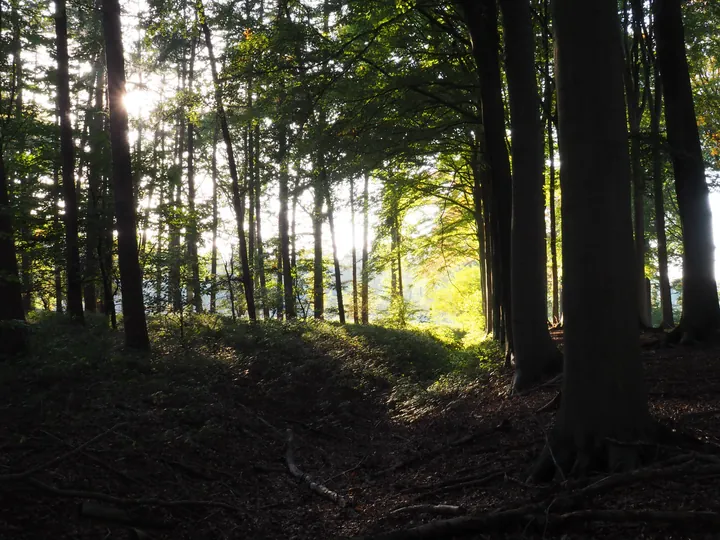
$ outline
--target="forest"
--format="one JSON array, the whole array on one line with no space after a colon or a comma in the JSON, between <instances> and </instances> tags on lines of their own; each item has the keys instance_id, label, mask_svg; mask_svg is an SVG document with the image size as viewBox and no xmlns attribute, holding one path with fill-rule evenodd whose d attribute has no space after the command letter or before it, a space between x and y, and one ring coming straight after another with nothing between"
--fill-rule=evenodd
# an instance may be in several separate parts
<instances>
[{"instance_id":1,"label":"forest","mask_svg":"<svg viewBox=\"0 0 720 540\"><path fill-rule=\"evenodd\" d=\"M0 0L0 408L0 539L252 538L394 540L458 538L713 538L720 526L720 317L714 240L720 230L720 2L708 0L238 0Z\"/></svg>"}]
</instances>

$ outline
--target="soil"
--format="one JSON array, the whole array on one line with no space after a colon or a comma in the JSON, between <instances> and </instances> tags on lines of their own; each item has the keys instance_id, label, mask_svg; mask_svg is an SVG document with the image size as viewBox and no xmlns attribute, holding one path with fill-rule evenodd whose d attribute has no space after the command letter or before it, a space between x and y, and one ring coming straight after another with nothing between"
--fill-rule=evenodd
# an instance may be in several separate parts
<instances>
[{"instance_id":1,"label":"soil","mask_svg":"<svg viewBox=\"0 0 720 540\"><path fill-rule=\"evenodd\" d=\"M36 370L4 379L0 439L0 501L0 539L119 539L123 538L212 539L319 539L379 534L449 517L438 512L485 514L528 504L541 505L550 515L554 499L609 475L543 485L526 484L527 474L543 446L556 409L535 412L557 396L558 383L548 384L524 396L507 397L511 373L500 374L422 406L393 408L389 388L342 384L319 361L273 369L257 356L242 369L213 364L195 366L179 361L174 377L158 376L153 363L121 365L122 376L94 364L44 379ZM720 511L719 471L695 475L692 471L720 459L720 347L660 347L654 335L647 335L643 351L651 410L657 419L703 442L692 443L693 461L675 475L620 485L574 502L570 510ZM648 514L645 522L633 514L614 523L616 517L543 521L543 512L464 536L470 538L719 538L718 527L708 519L681 518L672 523ZM307 480L289 474L286 458L288 429L293 433L292 457L298 469L349 502L345 507L309 488ZM651 448L659 461L690 453L680 444ZM436 508L433 512L401 509L416 504L450 505L462 508ZM14 479L7 475L30 470L32 474ZM90 440L82 449L56 460ZM92 492L84 497L66 490ZM146 499L135 504L120 499ZM103 500L102 493L120 500ZM106 517L87 517L100 511Z\"/></svg>"}]
</instances>

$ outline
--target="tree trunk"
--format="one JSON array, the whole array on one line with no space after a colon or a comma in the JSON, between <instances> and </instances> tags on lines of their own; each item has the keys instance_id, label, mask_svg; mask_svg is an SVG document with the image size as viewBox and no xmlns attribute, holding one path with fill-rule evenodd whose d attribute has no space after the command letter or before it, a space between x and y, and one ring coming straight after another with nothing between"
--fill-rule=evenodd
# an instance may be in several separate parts
<instances>
[{"instance_id":1,"label":"tree trunk","mask_svg":"<svg viewBox=\"0 0 720 540\"><path fill-rule=\"evenodd\" d=\"M495 332L496 339L507 345L508 350L512 350L511 303L510 277L511 270L510 266L512 197L510 164L505 137L505 124L501 74L499 63L499 42L496 0L461 0L472 40L474 57L477 65L480 82L480 92L485 141L485 152L489 173L492 225L493 229L492 238L494 296L499 311Z\"/></svg>"},{"instance_id":2,"label":"tree trunk","mask_svg":"<svg viewBox=\"0 0 720 540\"><path fill-rule=\"evenodd\" d=\"M125 72L121 29L120 6L118 0L103 0L103 25L105 41L109 104L110 136L112 156L112 168L118 238L118 254L122 295L123 316L127 346L135 349L148 350L150 346L146 323L144 306L142 274L138 259L136 217L134 201L130 151L128 139L128 121L127 112L123 104L125 93Z\"/></svg>"},{"instance_id":3,"label":"tree trunk","mask_svg":"<svg viewBox=\"0 0 720 540\"><path fill-rule=\"evenodd\" d=\"M177 112L177 128L175 136L175 165L171 166L169 174L170 180L170 189L169 194L173 210L168 225L170 235L169 244L169 274L168 295L174 312L181 312L183 308L182 281L182 256L180 232L181 227L180 218L182 202L181 191L183 164L183 159L185 151L186 129L186 116L183 106L179 105ZM177 93L185 93L187 71L184 47L183 49L182 59L177 71Z\"/></svg>"},{"instance_id":4,"label":"tree trunk","mask_svg":"<svg viewBox=\"0 0 720 540\"><path fill-rule=\"evenodd\" d=\"M563 221L564 335L564 369L561 405L553 435L553 450L547 449L535 477L552 476L557 468L582 474L588 468L603 466L612 469L634 467L637 447L608 444L610 440L632 442L645 439L651 426L644 386L637 328L635 260L633 245L630 191L630 169L624 101L622 41L616 3L611 0L555 0L554 7L558 95L560 160L562 164ZM603 330L605 337L598 340L598 328Z\"/></svg>"},{"instance_id":5,"label":"tree trunk","mask_svg":"<svg viewBox=\"0 0 720 540\"><path fill-rule=\"evenodd\" d=\"M57 88L58 110L60 118L60 148L62 168L62 181L64 201L64 216L66 253L67 302L68 312L73 320L82 323L84 318L82 295L82 278L79 253L78 228L78 207L75 189L74 166L74 150L73 133L70 116L70 101L68 59L67 24L67 16L65 0L57 0L55 22L57 54Z\"/></svg>"},{"instance_id":6,"label":"tree trunk","mask_svg":"<svg viewBox=\"0 0 720 540\"><path fill-rule=\"evenodd\" d=\"M341 324L345 324L346 321L343 297L343 293L342 278L340 264L337 252L337 245L335 231L332 199L332 195L328 186L327 191L328 221L330 229L333 249L333 257L335 284L337 299L339 320Z\"/></svg>"},{"instance_id":7,"label":"tree trunk","mask_svg":"<svg viewBox=\"0 0 720 540\"><path fill-rule=\"evenodd\" d=\"M192 292L192 303L196 313L202 313L203 309L199 270L198 251L199 236L198 231L198 221L195 204L196 197L194 152L195 146L195 126L192 119L193 115L189 115L187 123L188 137L188 158L187 162L188 186L188 202L189 216L187 240L188 248L188 260L191 271L190 291ZM191 51L188 80L188 91L192 96L194 79L194 68L197 44L194 35L191 39Z\"/></svg>"},{"instance_id":8,"label":"tree trunk","mask_svg":"<svg viewBox=\"0 0 720 540\"><path fill-rule=\"evenodd\" d=\"M217 157L217 149L219 134L219 125L216 118L213 136L211 165L212 187L212 223L211 227L212 231L211 272L210 299L210 313L216 313L217 281L217 241L218 219L218 180Z\"/></svg>"},{"instance_id":9,"label":"tree trunk","mask_svg":"<svg viewBox=\"0 0 720 540\"><path fill-rule=\"evenodd\" d=\"M654 93L651 93L651 131L653 174L653 188L655 211L655 226L658 245L658 256L659 286L662 316L660 328L667 329L674 327L672 299L668 273L668 260L663 187L663 166L661 148L660 122L662 113L662 85L656 61L654 71Z\"/></svg>"},{"instance_id":10,"label":"tree trunk","mask_svg":"<svg viewBox=\"0 0 720 540\"><path fill-rule=\"evenodd\" d=\"M351 250L352 266L352 286L353 308L353 320L354 324L359 324L358 296L357 263L357 258L355 220L355 191L354 178L350 177L350 199L351 221L351 226L352 246Z\"/></svg>"},{"instance_id":11,"label":"tree trunk","mask_svg":"<svg viewBox=\"0 0 720 540\"><path fill-rule=\"evenodd\" d=\"M97 288L99 277L99 264L97 252L99 233L101 226L99 208L101 184L103 145L102 137L103 127L103 97L105 93L104 74L104 65L101 59L97 59L95 66L94 104L89 121L89 137L91 148L91 153L88 165L88 188L86 218L85 267L85 285L84 290L85 310L89 312L95 312L97 307Z\"/></svg>"},{"instance_id":12,"label":"tree trunk","mask_svg":"<svg viewBox=\"0 0 720 540\"><path fill-rule=\"evenodd\" d=\"M547 324L547 286L545 256L543 133L535 72L535 51L530 6L530 0L501 0L505 45L506 67L511 115L512 145L512 192L511 283L513 342L516 369L513 386L516 391L535 385L543 376L556 373L562 369L561 355L550 337Z\"/></svg>"},{"instance_id":13,"label":"tree trunk","mask_svg":"<svg viewBox=\"0 0 720 540\"><path fill-rule=\"evenodd\" d=\"M278 141L279 179L279 234L283 281L284 312L287 319L291 320L296 318L296 314L291 260L290 251L290 236L288 216L288 209L289 189L288 185L289 179L287 157L287 133L285 125L281 124L279 130Z\"/></svg>"},{"instance_id":14,"label":"tree trunk","mask_svg":"<svg viewBox=\"0 0 720 540\"><path fill-rule=\"evenodd\" d=\"M13 106L15 119L18 125L23 125L23 93L24 79L23 74L21 33L23 22L18 9L20 2L16 0L11 2L11 20L12 28L11 49L13 57L12 72L12 81L11 88L14 88L15 96ZM20 256L20 274L22 282L22 294L25 313L29 313L33 308L33 287L32 264L31 256L28 249L22 249ZM30 231L26 223L21 223L19 232L24 244L28 245L31 241ZM26 141L25 130L20 128L15 135L17 147L24 148ZM18 178L22 185L28 182L28 174L24 178ZM12 179L8 184L8 188L12 183Z\"/></svg>"},{"instance_id":15,"label":"tree trunk","mask_svg":"<svg viewBox=\"0 0 720 540\"><path fill-rule=\"evenodd\" d=\"M651 324L651 311L649 299L645 292L645 175L641 160L641 124L644 108L644 101L641 97L641 65L644 61L640 49L644 38L640 22L643 16L642 7L632 0L632 38L625 48L625 80L629 126L630 130L630 148L633 194L633 198L636 263L637 297L640 328L649 328ZM625 9L626 33L628 16L627 9Z\"/></svg>"},{"instance_id":16,"label":"tree trunk","mask_svg":"<svg viewBox=\"0 0 720 540\"><path fill-rule=\"evenodd\" d=\"M552 324L558 324L560 320L559 286L557 252L557 224L555 191L556 187L555 152L553 129L553 111L554 79L551 75L550 66L552 60L550 48L549 28L542 32L545 58L544 74L545 78L545 109L547 120L547 136L549 167L549 191L548 189L550 228L551 279L552 316ZM546 21L549 27L550 16L549 0L544 0L543 9Z\"/></svg>"},{"instance_id":17,"label":"tree trunk","mask_svg":"<svg viewBox=\"0 0 720 540\"><path fill-rule=\"evenodd\" d=\"M364 177L363 200L363 239L362 258L361 281L361 318L362 324L369 324L369 276L370 274L369 267L368 237L369 233L369 174L365 173Z\"/></svg>"},{"instance_id":18,"label":"tree trunk","mask_svg":"<svg viewBox=\"0 0 720 540\"><path fill-rule=\"evenodd\" d=\"M251 160L254 149L250 127L247 123L243 128L243 153L242 176L248 195L248 248L249 261L253 276L253 290L255 294L258 284L256 270L258 261L256 249L256 233L255 210L255 185L253 177Z\"/></svg>"},{"instance_id":19,"label":"tree trunk","mask_svg":"<svg viewBox=\"0 0 720 540\"><path fill-rule=\"evenodd\" d=\"M62 266L60 261L62 260L62 253L61 244L58 237L58 240L53 251L55 304L55 310L58 314L63 312ZM60 184L60 171L57 163L53 163L53 229L59 237L61 230L60 226L59 205L61 189Z\"/></svg>"},{"instance_id":20,"label":"tree trunk","mask_svg":"<svg viewBox=\"0 0 720 540\"><path fill-rule=\"evenodd\" d=\"M695 114L686 53L680 0L655 0L653 4L657 49L657 59L662 79L668 142L675 176L675 185L683 234L683 313L679 326L672 334L674 338L703 339L716 330L720 322L720 310L714 273L714 250L712 220L702 154Z\"/></svg>"},{"instance_id":21,"label":"tree trunk","mask_svg":"<svg viewBox=\"0 0 720 540\"><path fill-rule=\"evenodd\" d=\"M241 261L242 281L247 305L248 315L251 320L256 320L256 313L253 290L253 280L248 258L248 253L244 227L245 211L245 204L244 195L240 193L239 178L229 128L222 99L222 94L212 42L210 29L207 22L202 3L199 1L196 7L204 34L210 62L216 101L217 112L226 148L227 157L232 183L232 199L237 223L239 242L239 249Z\"/></svg>"},{"instance_id":22,"label":"tree trunk","mask_svg":"<svg viewBox=\"0 0 720 540\"><path fill-rule=\"evenodd\" d=\"M327 173L324 161L324 157L321 150L318 157L317 167L314 190L314 203L312 219L313 230L314 248L313 281L313 314L315 319L324 319L324 267L322 243L323 205L325 198L325 194L327 179Z\"/></svg>"}]
</instances>

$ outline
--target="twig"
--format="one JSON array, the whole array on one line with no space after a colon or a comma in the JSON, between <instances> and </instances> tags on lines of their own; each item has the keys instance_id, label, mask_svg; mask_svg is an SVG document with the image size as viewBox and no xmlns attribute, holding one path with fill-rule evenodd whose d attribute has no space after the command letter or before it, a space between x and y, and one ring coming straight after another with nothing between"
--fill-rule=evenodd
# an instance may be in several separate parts
<instances>
[{"instance_id":1,"label":"twig","mask_svg":"<svg viewBox=\"0 0 720 540\"><path fill-rule=\"evenodd\" d=\"M405 506L397 508L391 511L390 514L394 514L414 512L423 513L430 513L444 515L459 515L465 513L465 509L461 506L441 504L437 505L427 504L417 504L415 505Z\"/></svg>"},{"instance_id":2,"label":"twig","mask_svg":"<svg viewBox=\"0 0 720 540\"><path fill-rule=\"evenodd\" d=\"M292 448L293 434L291 429L287 429L286 450L286 462L290 473L296 478L308 484L309 488L320 495L327 498L335 503L342 508L346 506L347 502L345 498L321 484L314 481L311 476L302 472L296 465L294 460Z\"/></svg>"},{"instance_id":3,"label":"twig","mask_svg":"<svg viewBox=\"0 0 720 540\"><path fill-rule=\"evenodd\" d=\"M483 483L491 480L506 473L508 471L504 469L503 470L481 475L471 475L433 483L406 488L397 493L401 494L416 493L428 490L432 491L433 493L442 491L442 488L447 488L451 490L457 487L462 487L469 483L478 482Z\"/></svg>"},{"instance_id":4,"label":"twig","mask_svg":"<svg viewBox=\"0 0 720 540\"><path fill-rule=\"evenodd\" d=\"M47 462L18 473L12 473L0 475L0 482L24 480L41 471L50 468L64 460L78 453L91 444L99 440L120 427L127 423L123 422L115 425L109 429L93 438L85 442L62 455L58 456Z\"/></svg>"}]
</instances>

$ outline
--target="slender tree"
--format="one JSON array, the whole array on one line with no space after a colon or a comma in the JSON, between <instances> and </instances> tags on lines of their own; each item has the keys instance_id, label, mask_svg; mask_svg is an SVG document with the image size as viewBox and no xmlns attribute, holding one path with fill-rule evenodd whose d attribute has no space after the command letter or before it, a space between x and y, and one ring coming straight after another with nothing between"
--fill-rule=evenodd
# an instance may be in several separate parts
<instances>
[{"instance_id":1,"label":"slender tree","mask_svg":"<svg viewBox=\"0 0 720 540\"><path fill-rule=\"evenodd\" d=\"M362 324L369 324L369 278L370 274L369 263L369 248L368 244L369 226L369 174L365 173L364 178L363 197L362 201L363 207L363 237L361 279L361 318Z\"/></svg>"},{"instance_id":2,"label":"slender tree","mask_svg":"<svg viewBox=\"0 0 720 540\"><path fill-rule=\"evenodd\" d=\"M67 302L68 312L73 319L80 323L84 322L82 294L82 278L79 253L78 228L78 208L75 188L73 131L70 116L70 101L68 56L67 17L65 0L58 0L55 5L56 9L55 20L57 56L57 88L58 110L60 118L60 151L62 167L62 181L64 200L64 217L66 252Z\"/></svg>"},{"instance_id":3,"label":"slender tree","mask_svg":"<svg viewBox=\"0 0 720 540\"><path fill-rule=\"evenodd\" d=\"M198 243L199 239L198 228L198 222L196 210L195 159L195 133L196 127L191 113L187 121L188 142L187 147L188 151L187 166L189 220L188 225L187 244L188 260L190 267L190 285L189 289L192 293L192 303L196 313L201 313L203 309L198 254ZM191 49L188 78L188 92L192 95L195 76L195 62L197 41L194 35L191 39Z\"/></svg>"},{"instance_id":4,"label":"slender tree","mask_svg":"<svg viewBox=\"0 0 720 540\"><path fill-rule=\"evenodd\" d=\"M245 215L245 198L241 193L238 172L227 118L224 106L210 28L207 22L202 2L198 1L196 6L198 19L204 34L211 68L218 117L226 148L227 159L232 183L231 185L233 206L235 211L239 241L238 247L240 254L242 275L241 279L243 284L249 318L255 321L256 315L253 286L253 279L248 257L248 253L244 227Z\"/></svg>"},{"instance_id":5,"label":"slender tree","mask_svg":"<svg viewBox=\"0 0 720 540\"><path fill-rule=\"evenodd\" d=\"M720 325L720 309L714 272L714 249L711 213L703 159L695 113L685 46L684 32L680 0L654 0L653 7L658 64L662 81L668 142L675 178L675 186L683 234L683 311L680 323L670 336L675 339L704 339Z\"/></svg>"},{"instance_id":6,"label":"slender tree","mask_svg":"<svg viewBox=\"0 0 720 540\"><path fill-rule=\"evenodd\" d=\"M359 324L358 296L357 263L357 259L355 219L355 189L354 178L350 177L350 198L352 246L351 250L352 268L352 287L353 309L353 323Z\"/></svg>"},{"instance_id":7,"label":"slender tree","mask_svg":"<svg viewBox=\"0 0 720 540\"><path fill-rule=\"evenodd\" d=\"M118 253L126 343L128 347L145 350L150 348L145 315L143 294L142 273L139 265L136 220L130 150L128 139L128 116L123 101L125 94L125 71L121 28L120 7L118 0L102 0L104 38L106 57L113 184L118 237Z\"/></svg>"}]
</instances>

